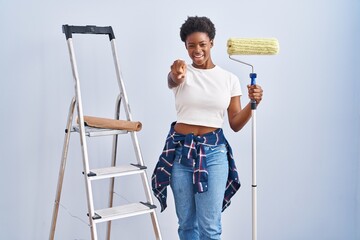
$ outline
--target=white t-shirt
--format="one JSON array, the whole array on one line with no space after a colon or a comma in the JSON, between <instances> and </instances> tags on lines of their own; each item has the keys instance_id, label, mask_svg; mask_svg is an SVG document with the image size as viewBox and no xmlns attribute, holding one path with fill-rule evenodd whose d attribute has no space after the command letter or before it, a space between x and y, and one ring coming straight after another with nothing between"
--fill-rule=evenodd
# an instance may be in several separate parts
<instances>
[{"instance_id":1,"label":"white t-shirt","mask_svg":"<svg viewBox=\"0 0 360 240\"><path fill-rule=\"evenodd\" d=\"M175 105L177 113L177 122L182 123L212 127L217 128L221 128L223 124L226 111L230 103L231 97L242 95L239 79L232 73L217 66L211 69L198 69L189 64L187 67L187 71L185 81L181 84L173 89L175 96Z\"/></svg>"}]
</instances>

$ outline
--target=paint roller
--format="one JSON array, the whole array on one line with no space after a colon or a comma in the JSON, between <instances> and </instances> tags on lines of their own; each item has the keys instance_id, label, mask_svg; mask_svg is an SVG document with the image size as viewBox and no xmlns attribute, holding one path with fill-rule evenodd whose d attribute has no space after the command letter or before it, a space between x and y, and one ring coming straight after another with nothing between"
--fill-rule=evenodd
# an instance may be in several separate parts
<instances>
[{"instance_id":1,"label":"paint roller","mask_svg":"<svg viewBox=\"0 0 360 240\"><path fill-rule=\"evenodd\" d=\"M274 55L278 53L279 47L278 40L274 38L229 38L227 42L227 51L229 55L229 58L233 60L249 66L252 68L252 72L250 75L251 81L251 85L255 85L257 76L254 72L254 68L251 64L244 62L232 57L234 55ZM251 108L256 110L256 101L252 99L251 104Z\"/></svg>"},{"instance_id":2,"label":"paint roller","mask_svg":"<svg viewBox=\"0 0 360 240\"><path fill-rule=\"evenodd\" d=\"M273 38L229 38L227 44L227 53L229 54L229 58L235 61L246 65L252 67L252 72L250 73L251 85L255 85L257 75L254 71L254 66L246 62L241 61L231 56L234 55L273 55L278 54L279 50L279 44L277 39ZM256 101L251 99L252 119L252 239L255 240L257 239L257 198L256 167Z\"/></svg>"},{"instance_id":3,"label":"paint roller","mask_svg":"<svg viewBox=\"0 0 360 240\"><path fill-rule=\"evenodd\" d=\"M279 47L278 40L274 38L230 38L227 43L227 47L228 47L227 51L229 55L274 55L278 53L279 49Z\"/></svg>"}]
</instances>

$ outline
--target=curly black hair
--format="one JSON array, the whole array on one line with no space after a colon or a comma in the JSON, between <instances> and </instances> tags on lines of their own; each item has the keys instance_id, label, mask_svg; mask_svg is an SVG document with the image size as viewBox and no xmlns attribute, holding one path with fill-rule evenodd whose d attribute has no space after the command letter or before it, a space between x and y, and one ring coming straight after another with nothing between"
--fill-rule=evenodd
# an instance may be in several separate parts
<instances>
[{"instance_id":1,"label":"curly black hair","mask_svg":"<svg viewBox=\"0 0 360 240\"><path fill-rule=\"evenodd\" d=\"M211 41L215 38L215 34L216 30L214 25L210 19L206 17L201 17L195 16L193 17L188 17L186 21L183 24L180 29L180 36L182 41L185 42L188 35L189 35L195 32L202 32L207 33Z\"/></svg>"}]
</instances>

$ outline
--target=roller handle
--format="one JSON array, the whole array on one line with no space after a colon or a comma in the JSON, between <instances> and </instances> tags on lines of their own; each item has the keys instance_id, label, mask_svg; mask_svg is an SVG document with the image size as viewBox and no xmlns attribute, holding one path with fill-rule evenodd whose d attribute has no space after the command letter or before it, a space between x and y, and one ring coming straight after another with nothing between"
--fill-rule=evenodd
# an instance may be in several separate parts
<instances>
[{"instance_id":1,"label":"roller handle","mask_svg":"<svg viewBox=\"0 0 360 240\"><path fill-rule=\"evenodd\" d=\"M256 84L256 80L257 74L255 73L250 73L251 83L251 85L255 85ZM251 100L251 109L254 110L256 109L257 105L255 100Z\"/></svg>"},{"instance_id":2,"label":"roller handle","mask_svg":"<svg viewBox=\"0 0 360 240\"><path fill-rule=\"evenodd\" d=\"M105 27L100 27L92 25L80 26L63 25L62 28L64 34L66 35L66 39L72 38L72 34L102 34L109 35L109 37L110 41L114 39L115 39L115 37L111 26Z\"/></svg>"}]
</instances>

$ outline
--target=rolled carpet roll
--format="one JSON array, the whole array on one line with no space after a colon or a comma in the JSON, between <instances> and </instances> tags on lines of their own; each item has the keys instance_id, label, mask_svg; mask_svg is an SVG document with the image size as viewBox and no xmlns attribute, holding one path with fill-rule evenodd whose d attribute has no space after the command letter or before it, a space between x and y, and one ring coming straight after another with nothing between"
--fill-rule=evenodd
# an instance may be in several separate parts
<instances>
[{"instance_id":1,"label":"rolled carpet roll","mask_svg":"<svg viewBox=\"0 0 360 240\"><path fill-rule=\"evenodd\" d=\"M279 47L278 40L274 38L229 38L227 42L227 51L229 55L274 55L278 53L279 49Z\"/></svg>"},{"instance_id":2,"label":"rolled carpet roll","mask_svg":"<svg viewBox=\"0 0 360 240\"><path fill-rule=\"evenodd\" d=\"M117 120L115 119L102 118L89 116L84 116L84 122L86 126L98 128L113 129L119 130L136 131L140 131L142 127L142 123L138 121ZM78 124L78 120L77 118L77 122Z\"/></svg>"}]
</instances>

